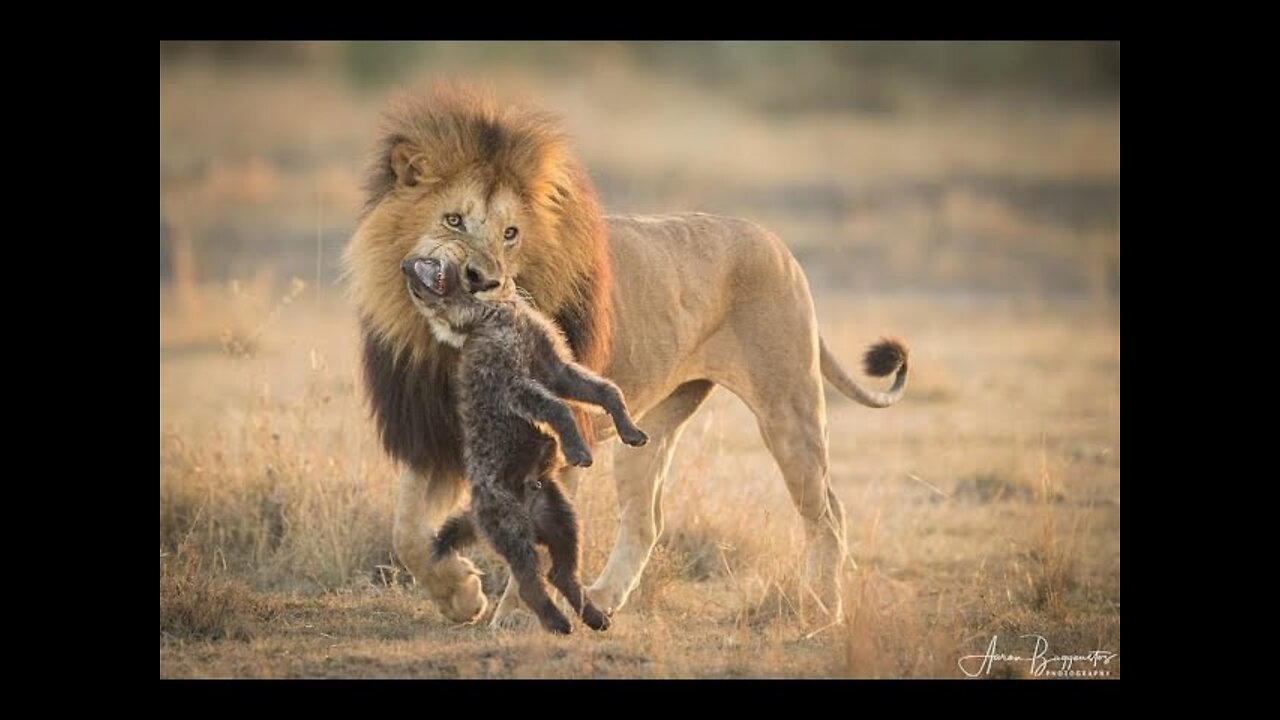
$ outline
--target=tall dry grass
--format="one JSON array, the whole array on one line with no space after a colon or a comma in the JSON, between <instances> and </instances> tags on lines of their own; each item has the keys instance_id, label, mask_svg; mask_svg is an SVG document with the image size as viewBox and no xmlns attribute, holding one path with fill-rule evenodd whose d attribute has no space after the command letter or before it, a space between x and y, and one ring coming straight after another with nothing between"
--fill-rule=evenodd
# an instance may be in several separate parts
<instances>
[{"instance_id":1,"label":"tall dry grass","mask_svg":"<svg viewBox=\"0 0 1280 720\"><path fill-rule=\"evenodd\" d=\"M199 436L165 420L163 409L160 445L160 551L187 572L205 572L242 578L256 588L321 592L343 587L368 576L376 564L390 561L390 522L393 499L393 465L381 452L366 421L367 411L350 375L332 371L322 350L308 347L304 363L286 369L300 386L292 397L280 398L255 351L270 328L305 289L296 279L287 293L268 303L257 297L243 303L248 291L235 284L230 294L235 301L220 320L205 318L208 330L218 336L222 371L235 377L243 391L216 426ZM199 378L183 378L183 382L199 384Z\"/></svg>"}]
</instances>

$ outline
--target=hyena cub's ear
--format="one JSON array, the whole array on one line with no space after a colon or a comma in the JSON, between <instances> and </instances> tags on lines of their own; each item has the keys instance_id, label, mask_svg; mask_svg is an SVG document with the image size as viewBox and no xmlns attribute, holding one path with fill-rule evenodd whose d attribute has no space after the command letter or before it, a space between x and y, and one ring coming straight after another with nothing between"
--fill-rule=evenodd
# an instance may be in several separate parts
<instances>
[{"instance_id":1,"label":"hyena cub's ear","mask_svg":"<svg viewBox=\"0 0 1280 720\"><path fill-rule=\"evenodd\" d=\"M426 166L426 156L408 140L401 140L393 145L390 154L390 161L391 167L399 183L406 186L416 186L420 184L431 184L435 179L431 174Z\"/></svg>"}]
</instances>

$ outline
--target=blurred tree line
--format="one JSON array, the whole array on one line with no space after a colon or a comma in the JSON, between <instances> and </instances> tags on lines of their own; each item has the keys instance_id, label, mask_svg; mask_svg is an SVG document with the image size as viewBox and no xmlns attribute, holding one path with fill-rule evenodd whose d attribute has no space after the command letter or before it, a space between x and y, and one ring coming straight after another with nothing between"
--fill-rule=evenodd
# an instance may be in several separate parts
<instances>
[{"instance_id":1,"label":"blurred tree line","mask_svg":"<svg viewBox=\"0 0 1280 720\"><path fill-rule=\"evenodd\" d=\"M823 41L461 42L378 41L326 42L161 42L162 88L166 66L207 65L226 70L239 81L280 71L271 81L289 83L308 74L328 88L339 78L348 83L353 106L358 97L430 74L462 76L518 71L568 83L598 69L634 71L617 73L620 78L660 79L664 85L692 86L701 95L719 95L755 113L779 116L809 113L904 114L917 110L950 113L953 100L1042 100L1070 105L1097 101L1104 108L1118 103L1120 95L1120 43L1106 42ZM297 209L319 197L313 154L318 146L303 133L290 134L268 153L219 168L208 163L209 148L162 144L161 175L160 262L162 280L172 280L183 307L199 306L198 281L245 271L232 263L257 261L269 255L275 263L297 270L309 267L315 257L333 258L345 241L341 224L314 231L310 209L299 223ZM840 193L822 195L826 188L803 186L750 200L751 207L796 207L799 202L819 202L842 218L850 200ZM292 193L290 202L234 204L240 200L210 199L199 194L213 188L240 198L268 194L255 189L277 183ZM1084 216L1072 187L1039 201L1073 217ZM1118 184L1090 194L1103 217L1119 204ZM331 140L322 152L341 152L343 139ZM212 131L205 127L194 137L204 142ZM347 158L346 168L363 162ZM234 148L239 141L223 137ZM612 84L615 73L603 75Z\"/></svg>"},{"instance_id":2,"label":"blurred tree line","mask_svg":"<svg viewBox=\"0 0 1280 720\"><path fill-rule=\"evenodd\" d=\"M1028 95L1076 101L1118 98L1120 89L1120 42L1079 41L678 41L604 42L561 41L473 42L452 41L254 42L161 42L161 61L196 57L217 63L295 66L328 65L343 72L356 87L382 87L425 65L454 70L518 66L548 72L566 71L601 57L738 95L766 110L783 112L790 108L872 111L893 111L896 87L904 83L922 83L937 91Z\"/></svg>"}]
</instances>

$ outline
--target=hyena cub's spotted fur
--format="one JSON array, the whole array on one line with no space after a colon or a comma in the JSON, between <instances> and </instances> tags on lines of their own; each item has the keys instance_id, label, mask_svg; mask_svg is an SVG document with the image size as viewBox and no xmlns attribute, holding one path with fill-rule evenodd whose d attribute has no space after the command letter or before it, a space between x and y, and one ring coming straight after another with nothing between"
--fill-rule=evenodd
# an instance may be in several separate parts
<instances>
[{"instance_id":1,"label":"hyena cub's spotted fur","mask_svg":"<svg viewBox=\"0 0 1280 720\"><path fill-rule=\"evenodd\" d=\"M476 539L477 527L509 565L521 597L548 631L568 634L573 627L549 597L539 566L536 543L547 546L553 563L547 577L590 628L607 630L610 620L586 598L579 576L579 527L574 509L557 479L561 468L556 439L568 463L589 467L593 458L564 399L598 405L611 414L621 439L632 447L646 444L647 436L631 421L618 386L576 363L561 332L533 308L510 285L484 290L484 301L460 287L456 268L446 261L413 257L402 264L415 305L426 315L438 340L460 348L456 379L457 410L462 429L464 466L473 490L471 509L448 519L440 528L432 549L437 560Z\"/></svg>"}]
</instances>

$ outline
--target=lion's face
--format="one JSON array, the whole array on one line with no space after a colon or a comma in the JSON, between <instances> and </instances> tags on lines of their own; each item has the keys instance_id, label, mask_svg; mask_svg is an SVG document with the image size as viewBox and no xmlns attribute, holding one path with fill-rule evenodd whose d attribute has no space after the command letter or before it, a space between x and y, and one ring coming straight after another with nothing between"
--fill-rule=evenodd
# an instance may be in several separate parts
<instances>
[{"instance_id":1,"label":"lion's face","mask_svg":"<svg viewBox=\"0 0 1280 720\"><path fill-rule=\"evenodd\" d=\"M499 184L487 184L480 178L461 178L434 192L414 193L412 187L406 189L404 214L417 220L408 235L411 242L405 257L422 257L456 264L462 289L484 299L489 291L513 281L520 273L526 244L536 246L542 229L514 191ZM527 244L526 236L533 237Z\"/></svg>"},{"instance_id":2,"label":"lion's face","mask_svg":"<svg viewBox=\"0 0 1280 720\"><path fill-rule=\"evenodd\" d=\"M497 299L496 289L518 287L540 310L564 323L575 349L589 362L599 363L607 352L611 285L607 238L595 194L555 121L532 110L499 109L478 98L445 94L426 100L408 98L390 112L382 143L371 167L365 213L343 257L350 289L368 337L396 356L407 352L420 361L432 356L441 337L414 302L401 266L410 257L436 260L456 265L460 287L482 302Z\"/></svg>"},{"instance_id":3,"label":"lion's face","mask_svg":"<svg viewBox=\"0 0 1280 720\"><path fill-rule=\"evenodd\" d=\"M374 324L392 330L385 335L396 340L414 334L408 324L416 321L421 326L424 315L421 298L415 298L402 272L404 262L417 258L439 261L456 270L458 288L482 301L497 300L523 281L523 274L531 269L535 277L554 268L544 266L553 263L556 253L546 246L553 233L515 190L500 181L486 180L481 173L461 173L453 179L431 183L421 177L415 166L407 160L397 172L397 183L366 220L347 254L353 282L362 286L361 294L380 296L381 300L366 306L376 315ZM442 331L438 324L427 323L436 340L457 346L461 338ZM393 150L393 168L399 154Z\"/></svg>"}]
</instances>

